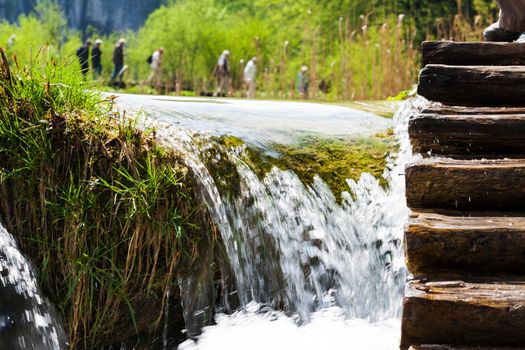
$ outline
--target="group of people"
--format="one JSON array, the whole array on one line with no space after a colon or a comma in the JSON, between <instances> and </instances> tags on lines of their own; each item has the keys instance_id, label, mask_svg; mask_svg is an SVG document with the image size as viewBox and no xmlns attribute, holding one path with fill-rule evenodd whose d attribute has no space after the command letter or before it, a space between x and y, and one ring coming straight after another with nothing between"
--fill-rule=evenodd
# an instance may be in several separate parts
<instances>
[{"instance_id":1,"label":"group of people","mask_svg":"<svg viewBox=\"0 0 525 350\"><path fill-rule=\"evenodd\" d=\"M102 39L97 39L94 44L93 48L91 50L92 40L86 40L84 44L78 49L76 53L81 67L81 71L85 79L87 79L90 67L90 56L91 58L91 68L94 79L98 79L102 73L102 61L101 63L102 52L101 47L102 43ZM110 84L114 84L119 86L123 86L123 77L127 67L124 61L124 49L126 42L125 38L120 38L114 47L112 59L114 67L110 80ZM161 68L164 49L161 47L156 50L146 59L151 68L151 73L148 79L148 83L153 83L155 87L159 87L161 83Z\"/></svg>"},{"instance_id":2,"label":"group of people","mask_svg":"<svg viewBox=\"0 0 525 350\"><path fill-rule=\"evenodd\" d=\"M225 49L220 56L214 70L214 74L217 80L217 90L215 91L214 96L221 97L229 96L229 83L231 74L230 63L229 65L230 51ZM246 64L243 71L243 76L247 89L247 98L256 98L256 80L257 68L256 64L257 58L253 57Z\"/></svg>"},{"instance_id":3,"label":"group of people","mask_svg":"<svg viewBox=\"0 0 525 350\"><path fill-rule=\"evenodd\" d=\"M102 39L96 39L93 46L92 40L86 40L82 46L76 52L84 79L87 79L91 67L92 74L94 79L98 79L102 74ZM217 89L213 95L219 97L224 97L229 95L230 91L229 87L231 78L230 55L230 50L224 50L220 56L214 69L214 73L217 83ZM125 38L120 38L114 47L112 59L114 67L113 72L109 81L109 85L124 86L123 76L128 67L125 63L124 49L126 42ZM146 82L160 90L162 83L162 65L164 52L164 48L160 47L153 52L146 60L152 70ZM243 71L243 78L246 85L247 98L256 98L257 57L252 57L245 65ZM307 98L308 94L309 79L307 74L308 68L303 65L296 79L296 88L301 97Z\"/></svg>"},{"instance_id":4,"label":"group of people","mask_svg":"<svg viewBox=\"0 0 525 350\"><path fill-rule=\"evenodd\" d=\"M223 97L229 95L229 83L231 74L230 63L229 65L230 51L225 49L220 56L214 70L214 75L217 80L217 88L214 94L217 97ZM243 79L246 86L246 94L248 98L256 98L256 93L257 57L253 57L245 64L243 72ZM296 78L296 90L302 98L308 98L309 77L308 76L308 67L303 65Z\"/></svg>"}]
</instances>

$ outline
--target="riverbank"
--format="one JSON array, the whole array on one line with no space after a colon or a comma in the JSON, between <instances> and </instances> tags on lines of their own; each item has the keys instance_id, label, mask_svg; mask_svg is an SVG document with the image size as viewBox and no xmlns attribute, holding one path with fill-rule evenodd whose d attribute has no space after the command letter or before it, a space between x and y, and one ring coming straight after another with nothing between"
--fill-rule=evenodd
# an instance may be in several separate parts
<instances>
[{"instance_id":1,"label":"riverbank","mask_svg":"<svg viewBox=\"0 0 525 350\"><path fill-rule=\"evenodd\" d=\"M0 150L0 216L7 229L15 235L23 251L34 262L43 291L57 307L65 323L71 347L85 349L120 343L147 344L166 341L176 342L186 338L181 329L189 329L192 334L211 322L216 311L233 312L243 299L236 296L242 280L232 272L235 264L224 242L228 230L232 230L237 240L244 240L248 251L252 243L240 227L229 227L214 210L220 210L220 200L233 208L228 213L248 211L239 223L252 222L256 225L262 220L253 204L265 192L256 193L250 169L256 170L261 185L274 177L291 176L300 193L322 185L313 177L317 173L329 184L336 196L347 187L346 178L358 180L364 171L369 171L379 178L391 146L391 134L377 136L377 130L388 130L388 119L365 114L351 119L338 115L340 106L312 108L313 104L305 104L312 120L310 128L333 130L334 134L345 133L346 124L330 125L335 122L367 125L367 135L377 138L379 146L366 140L307 139L302 132L282 134L282 125L273 121L265 124L268 129L252 135L266 137L255 142L244 134L242 139L217 137L203 132L163 135L163 130L145 127L121 109L115 108L115 98L97 92L69 68L50 61L46 65L20 68L10 67L3 58L0 67ZM349 158L359 159L371 154L370 162L352 164ZM275 142L278 134L286 141L288 135L301 142ZM246 130L261 126L257 120L248 120ZM199 300L192 306L194 295L188 295L188 290L198 290ZM319 110L338 112L320 119ZM268 108L271 115L282 109L285 104ZM291 173L271 168L276 165L283 170L297 171L300 181ZM160 110L170 117L165 106L174 102L163 101ZM289 127L299 125L290 111ZM196 320L187 310L192 310L204 316ZM171 124L181 126L179 114L177 121L167 119ZM228 308L215 301L228 299ZM181 298L186 298L185 310L181 310ZM218 203L213 202L213 195L219 196ZM212 186L216 192L205 192Z\"/></svg>"},{"instance_id":2,"label":"riverbank","mask_svg":"<svg viewBox=\"0 0 525 350\"><path fill-rule=\"evenodd\" d=\"M199 255L199 246L210 237L202 225L206 220L205 210L196 200L191 175L177 151L159 145L152 130L140 130L132 120L113 111L113 101L92 90L67 67L48 62L46 67L16 69L8 65L4 56L0 66L0 105L2 113L0 120L0 216L8 231L15 233L22 249L34 262L44 292L58 308L66 324L72 348L93 348L143 336L149 338L162 331L160 324L169 292L177 288L175 281L183 266L188 266ZM185 324L180 316L179 323Z\"/></svg>"}]
</instances>

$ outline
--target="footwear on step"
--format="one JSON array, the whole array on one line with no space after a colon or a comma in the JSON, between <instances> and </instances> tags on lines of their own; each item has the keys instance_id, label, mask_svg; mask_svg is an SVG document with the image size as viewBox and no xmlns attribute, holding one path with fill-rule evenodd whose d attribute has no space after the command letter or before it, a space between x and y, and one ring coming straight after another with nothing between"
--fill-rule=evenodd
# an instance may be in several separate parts
<instances>
[{"instance_id":1,"label":"footwear on step","mask_svg":"<svg viewBox=\"0 0 525 350\"><path fill-rule=\"evenodd\" d=\"M485 41L502 42L511 42L517 40L521 36L521 32L511 32L507 31L500 27L497 22L492 24L484 30L483 35Z\"/></svg>"}]
</instances>

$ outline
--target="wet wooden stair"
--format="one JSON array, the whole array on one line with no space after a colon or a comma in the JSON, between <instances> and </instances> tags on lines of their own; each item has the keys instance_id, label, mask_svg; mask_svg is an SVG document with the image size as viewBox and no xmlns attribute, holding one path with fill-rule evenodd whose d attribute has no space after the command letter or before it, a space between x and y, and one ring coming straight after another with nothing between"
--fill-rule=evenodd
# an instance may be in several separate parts
<instances>
[{"instance_id":1,"label":"wet wooden stair","mask_svg":"<svg viewBox=\"0 0 525 350\"><path fill-rule=\"evenodd\" d=\"M415 153L422 156L406 168L407 203L412 211L405 233L406 263L414 278L405 288L401 349L422 350L525 349L525 44L424 42L422 48L424 66L420 74L418 93L434 103L409 120L409 136Z\"/></svg>"}]
</instances>

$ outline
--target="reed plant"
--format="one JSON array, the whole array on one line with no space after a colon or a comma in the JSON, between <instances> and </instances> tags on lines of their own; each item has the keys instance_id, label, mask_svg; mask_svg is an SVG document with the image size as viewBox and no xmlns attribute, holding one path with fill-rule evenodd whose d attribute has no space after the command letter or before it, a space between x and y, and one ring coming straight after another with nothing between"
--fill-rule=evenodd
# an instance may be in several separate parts
<instances>
[{"instance_id":1,"label":"reed plant","mask_svg":"<svg viewBox=\"0 0 525 350\"><path fill-rule=\"evenodd\" d=\"M113 98L103 96L82 80L77 67L70 63L60 64L53 58L42 60L48 49L38 50L29 65L9 64L4 51L0 51L0 218L7 229L15 234L23 250L39 269L39 278L45 292L61 311L69 332L71 349L94 349L116 334L134 334L154 329L160 320L167 293L176 290L176 275L183 261L188 267L194 258L201 238L197 224L201 218L200 206L196 203L191 177L177 152L159 145L152 130L140 130L132 120L113 111ZM150 315L141 314L140 321L136 316L135 308L146 300L150 303L142 306ZM117 329L127 323L131 329Z\"/></svg>"},{"instance_id":2,"label":"reed plant","mask_svg":"<svg viewBox=\"0 0 525 350\"><path fill-rule=\"evenodd\" d=\"M222 51L228 48L231 52L231 91L234 96L243 96L244 90L242 75L243 64L253 57L257 57L259 96L265 98L299 98L295 86L296 76L303 65L309 66L310 98L332 100L369 99L385 99L411 87L416 83L419 66L419 43L424 39L469 40L480 40L483 27L492 22L497 14L495 3L489 0L407 1L402 3L384 0L345 0L337 2L318 2L310 0L285 0L278 2L271 0L244 1L198 0L170 1L149 15L142 28L135 32L102 34L94 27L88 27L82 35L86 38L103 40L102 51L103 81L107 81L113 69L111 59L114 46L120 36L127 38L125 63L129 65L126 80L132 86L128 92L181 94L185 91L192 91L194 95L213 92L215 88L215 78L212 72ZM26 63L30 61L31 51L43 44L49 45L54 56L62 58L74 56L76 50L81 44L81 33L67 28L65 16L54 0L41 1L34 14L22 15L15 24L0 23L0 43L5 42L15 33L17 38L10 50ZM161 46L165 48L163 60L163 86L159 91L148 86L148 77L152 71L145 59Z\"/></svg>"}]
</instances>

